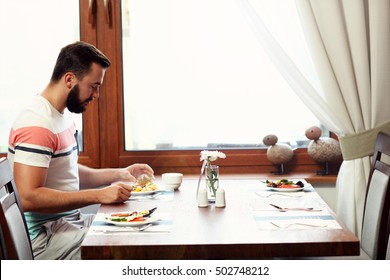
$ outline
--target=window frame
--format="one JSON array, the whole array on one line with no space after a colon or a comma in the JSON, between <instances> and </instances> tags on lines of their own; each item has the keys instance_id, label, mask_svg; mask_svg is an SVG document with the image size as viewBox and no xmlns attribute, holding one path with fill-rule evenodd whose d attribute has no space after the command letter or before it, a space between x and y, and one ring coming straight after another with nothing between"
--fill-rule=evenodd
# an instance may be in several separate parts
<instances>
[{"instance_id":1,"label":"window frame","mask_svg":"<svg viewBox=\"0 0 390 280\"><path fill-rule=\"evenodd\" d=\"M199 174L201 165L200 158L200 150L179 150L125 151L124 127L122 63L121 20L121 1L108 1L98 0L88 1L80 0L80 33L81 39L95 45L109 57L112 63L105 76L104 81L100 89L100 95L97 102L93 102L83 114L83 133L84 149L80 154L79 163L95 168L116 167L124 167L136 163L145 163L150 165L158 175L167 172L181 172L185 174ZM249 174L270 173L278 171L278 166L273 165L266 157L267 149L259 148L257 149L220 149L227 154L227 158L219 162L222 174ZM323 164L314 161L307 153L307 149L299 148L294 151L294 155L291 161L284 165L284 171L291 174L302 173L314 173L318 170L324 168ZM337 172L342 162L338 161L329 165L330 172Z\"/></svg>"},{"instance_id":2,"label":"window frame","mask_svg":"<svg viewBox=\"0 0 390 280\"><path fill-rule=\"evenodd\" d=\"M155 170L156 174L160 174L164 172L182 172L186 174L198 174L201 166L200 157L200 150L180 150L162 151L158 150L152 151L125 151L124 134L123 90L122 67L121 22L121 12L120 1L112 1L112 26L105 25L104 30L99 31L97 40L98 46L101 50L109 56L113 63L106 74L104 83L102 87L99 100L100 142L100 167L123 167L135 163L147 163ZM267 149L261 148L257 149L223 149L228 158L218 163L223 167L221 172L229 174L234 173L267 173L277 171L278 167L269 162L266 155ZM285 165L286 172L300 173L303 172L315 172L319 169L323 169L323 164L316 162L308 156L307 149L303 148L295 149L293 159ZM337 171L341 162L330 163L330 169ZM104 38L113 38L109 42Z\"/></svg>"},{"instance_id":3,"label":"window frame","mask_svg":"<svg viewBox=\"0 0 390 280\"><path fill-rule=\"evenodd\" d=\"M100 155L99 151L100 149L99 144L100 140L99 125L99 102L93 102L83 114L82 120L83 124L82 138L83 140L83 150L79 156L79 162L85 165L96 168L100 167ZM98 45L97 38L97 28L98 24L97 19L97 1L89 1L79 0L80 9L80 40L88 42L94 45Z\"/></svg>"}]
</instances>

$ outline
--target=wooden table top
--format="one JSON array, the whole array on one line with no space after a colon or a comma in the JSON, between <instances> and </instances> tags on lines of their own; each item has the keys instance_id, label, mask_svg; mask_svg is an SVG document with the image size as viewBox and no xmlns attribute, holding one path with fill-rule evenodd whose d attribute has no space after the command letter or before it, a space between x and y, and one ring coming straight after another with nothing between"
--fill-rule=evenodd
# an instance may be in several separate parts
<instances>
[{"instance_id":1,"label":"wooden table top","mask_svg":"<svg viewBox=\"0 0 390 280\"><path fill-rule=\"evenodd\" d=\"M221 179L220 187L225 189L226 199L226 208L217 208L213 205L203 208L198 208L196 199L197 179L184 179L180 189L172 193L166 193L154 199L143 199L131 201L117 205L101 205L96 218L81 246L82 259L254 259L293 258L327 256L349 256L358 255L360 246L358 238L342 224L315 191L310 187L300 192L294 192L292 197L271 191L264 186L259 179ZM158 224L143 232L98 232L102 228L117 229L122 227L107 225L101 217L108 213L145 210L158 207L152 217L162 217ZM271 221L286 220L284 221L308 218L332 221L337 227L329 226L288 226L283 228L273 225ZM295 211L280 212L269 205L270 203L286 206L307 206L323 209L319 212ZM157 230L164 229L158 232L146 232L150 230ZM267 197L271 192L276 194ZM157 178L156 183L160 183Z\"/></svg>"}]
</instances>

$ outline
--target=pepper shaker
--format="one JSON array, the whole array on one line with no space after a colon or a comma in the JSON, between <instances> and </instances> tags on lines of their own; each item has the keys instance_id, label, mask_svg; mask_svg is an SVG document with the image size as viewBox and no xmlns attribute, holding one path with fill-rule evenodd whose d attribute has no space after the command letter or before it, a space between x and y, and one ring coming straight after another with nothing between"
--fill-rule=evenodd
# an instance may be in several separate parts
<instances>
[{"instance_id":1,"label":"pepper shaker","mask_svg":"<svg viewBox=\"0 0 390 280\"><path fill-rule=\"evenodd\" d=\"M216 198L215 207L217 207L222 208L226 206L225 193L224 189L223 188L219 188L216 193Z\"/></svg>"},{"instance_id":2,"label":"pepper shaker","mask_svg":"<svg viewBox=\"0 0 390 280\"><path fill-rule=\"evenodd\" d=\"M205 188L201 188L200 190L199 188L198 197L198 207L208 207L208 205L207 190Z\"/></svg>"}]
</instances>

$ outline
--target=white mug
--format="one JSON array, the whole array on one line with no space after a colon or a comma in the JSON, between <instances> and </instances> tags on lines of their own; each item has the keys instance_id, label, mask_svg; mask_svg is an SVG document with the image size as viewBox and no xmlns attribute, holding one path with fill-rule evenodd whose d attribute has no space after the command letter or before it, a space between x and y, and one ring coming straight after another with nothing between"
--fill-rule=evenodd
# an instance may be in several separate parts
<instances>
[{"instance_id":1,"label":"white mug","mask_svg":"<svg viewBox=\"0 0 390 280\"><path fill-rule=\"evenodd\" d=\"M177 190L181 185L183 178L183 174L181 173L166 173L162 174L162 180L163 186L164 184L166 188L169 189Z\"/></svg>"}]
</instances>

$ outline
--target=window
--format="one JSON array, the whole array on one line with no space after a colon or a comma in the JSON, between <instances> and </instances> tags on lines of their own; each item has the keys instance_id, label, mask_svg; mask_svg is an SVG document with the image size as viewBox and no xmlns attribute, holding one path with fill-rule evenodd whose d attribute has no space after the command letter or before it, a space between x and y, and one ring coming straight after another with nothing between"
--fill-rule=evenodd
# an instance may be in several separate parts
<instances>
[{"instance_id":1,"label":"window","mask_svg":"<svg viewBox=\"0 0 390 280\"><path fill-rule=\"evenodd\" d=\"M146 163L153 167L156 174L172 171L195 175L200 171L199 151L206 147L224 149L228 159L221 162L223 173L254 173L275 171L275 167L267 160L262 138L269 133L277 134L280 140L301 147L305 128L318 122L288 88L280 78L264 89L254 88L272 79L268 75L276 72L271 63L266 74L257 69L258 65L268 63L266 56L256 49L259 45L248 29L237 32L237 26L248 28L237 11L237 2L233 0L161 0L83 1L73 0L63 7L61 0L31 1L26 0L12 1L0 0L0 30L3 40L12 43L0 45L0 89L2 93L2 114L0 120L1 139L0 146L2 157L6 152L9 129L20 108L48 82L59 49L68 43L80 39L95 45L111 59L112 65L106 73L99 98L89 106L82 119L78 114L78 129L82 130L84 149L79 158L80 163L93 167L123 167L138 162ZM311 159L303 148L294 151L295 156L285 169L291 172L312 172L323 167ZM250 0L257 10L264 13L267 26L276 34L284 29L272 22L275 18L271 12L257 5L276 2L280 9L290 12L293 0ZM308 55L288 49L289 53L311 81L315 80ZM285 90L286 95L275 103L270 98ZM300 39L293 43L281 40L283 47L299 46ZM288 98L289 102L283 105L280 101ZM159 32L152 33L153 28Z\"/></svg>"},{"instance_id":2,"label":"window","mask_svg":"<svg viewBox=\"0 0 390 280\"><path fill-rule=\"evenodd\" d=\"M228 0L122 0L122 27L124 123L125 151L220 148L251 148L262 147L262 138L268 134L276 134L281 142L288 142L294 147L304 146L307 141L304 133L307 128L320 123L291 90L262 49L239 8L236 1ZM274 35L280 37L281 44L305 73L314 73L300 28L293 1L257 1L251 2L264 19L265 23ZM307 77L314 81L316 77Z\"/></svg>"},{"instance_id":3,"label":"window","mask_svg":"<svg viewBox=\"0 0 390 280\"><path fill-rule=\"evenodd\" d=\"M79 0L67 1L66 5L60 0L46 0L34 1L22 0L16 1L0 0L0 33L2 37L2 44L0 44L0 87L2 102L0 124L0 153L6 153L8 148L8 137L10 128L18 114L36 94L40 93L49 81L59 51L65 45L80 39L79 10ZM78 127L82 130L82 122L81 115L74 115Z\"/></svg>"}]
</instances>

